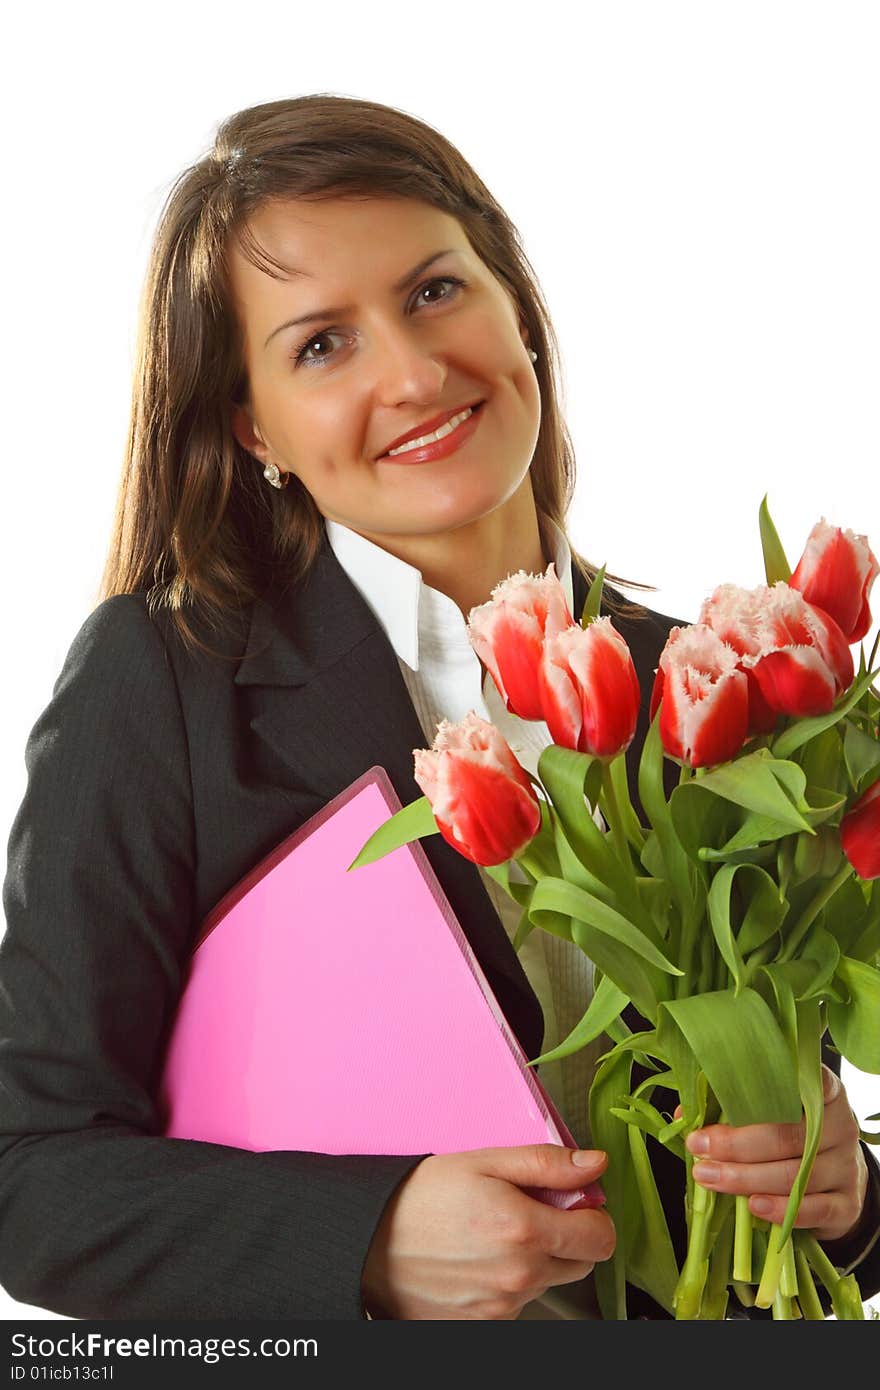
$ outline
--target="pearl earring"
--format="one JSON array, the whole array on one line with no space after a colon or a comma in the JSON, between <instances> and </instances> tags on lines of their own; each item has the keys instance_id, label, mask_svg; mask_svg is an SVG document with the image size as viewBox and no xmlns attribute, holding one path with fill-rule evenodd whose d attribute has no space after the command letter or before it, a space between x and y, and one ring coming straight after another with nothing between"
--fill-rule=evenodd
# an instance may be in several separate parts
<instances>
[{"instance_id":1,"label":"pearl earring","mask_svg":"<svg viewBox=\"0 0 880 1390\"><path fill-rule=\"evenodd\" d=\"M263 474L264 478L274 487L280 489L286 487L289 481L289 472L282 474L278 467L275 463L269 463L264 467Z\"/></svg>"},{"instance_id":2,"label":"pearl earring","mask_svg":"<svg viewBox=\"0 0 880 1390\"><path fill-rule=\"evenodd\" d=\"M538 355L536 351L532 349L529 350L529 355L533 364L537 359Z\"/></svg>"}]
</instances>

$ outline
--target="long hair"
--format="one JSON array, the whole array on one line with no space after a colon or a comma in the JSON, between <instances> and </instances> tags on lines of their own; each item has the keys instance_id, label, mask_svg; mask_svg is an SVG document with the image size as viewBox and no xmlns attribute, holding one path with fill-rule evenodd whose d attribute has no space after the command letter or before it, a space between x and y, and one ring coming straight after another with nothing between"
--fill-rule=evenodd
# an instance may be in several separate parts
<instances>
[{"instance_id":1,"label":"long hair","mask_svg":"<svg viewBox=\"0 0 880 1390\"><path fill-rule=\"evenodd\" d=\"M366 100L319 94L257 105L232 115L219 126L212 150L177 177L165 201L153 240L140 302L130 421L109 550L97 599L145 590L151 611L166 609L187 645L205 648L190 620L197 611L212 626L246 605L278 577L297 583L311 570L324 540L324 520L311 496L294 475L282 491L266 485L252 456L237 441L232 430L232 404L249 401L241 329L234 312L226 250L234 236L248 261L277 278L284 270L250 235L247 220L267 199L402 196L427 203L457 218L477 255L515 298L539 358L535 364L542 406L539 434L530 468L542 545L554 553L543 518L550 517L567 535L566 516L575 486L574 450L558 402L559 350L547 307L514 225L458 150L437 131L404 111ZM644 610L612 591L605 591L608 608L634 615ZM596 569L572 548L573 561L589 581ZM652 587L608 575L609 579L643 590Z\"/></svg>"}]
</instances>

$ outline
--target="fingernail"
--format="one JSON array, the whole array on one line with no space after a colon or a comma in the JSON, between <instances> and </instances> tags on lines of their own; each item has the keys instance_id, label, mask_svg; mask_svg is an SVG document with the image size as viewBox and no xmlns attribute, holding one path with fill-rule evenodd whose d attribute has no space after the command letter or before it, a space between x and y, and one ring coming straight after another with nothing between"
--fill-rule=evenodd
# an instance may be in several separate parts
<instances>
[{"instance_id":1,"label":"fingernail","mask_svg":"<svg viewBox=\"0 0 880 1390\"><path fill-rule=\"evenodd\" d=\"M710 1145L709 1138L703 1131L695 1131L687 1137L686 1146L691 1153L698 1154L703 1154L708 1153Z\"/></svg>"},{"instance_id":2,"label":"fingernail","mask_svg":"<svg viewBox=\"0 0 880 1390\"><path fill-rule=\"evenodd\" d=\"M717 1163L704 1161L699 1161L693 1165L693 1176L696 1181L711 1184L717 1182L720 1176L720 1167Z\"/></svg>"},{"instance_id":3,"label":"fingernail","mask_svg":"<svg viewBox=\"0 0 880 1390\"><path fill-rule=\"evenodd\" d=\"M751 1199L750 1207L753 1213L763 1216L768 1215L773 1211L773 1203L771 1199L762 1197L755 1197Z\"/></svg>"},{"instance_id":4,"label":"fingernail","mask_svg":"<svg viewBox=\"0 0 880 1390\"><path fill-rule=\"evenodd\" d=\"M603 1151L579 1150L572 1151L572 1161L574 1165L581 1167L592 1167L597 1165L605 1155Z\"/></svg>"}]
</instances>

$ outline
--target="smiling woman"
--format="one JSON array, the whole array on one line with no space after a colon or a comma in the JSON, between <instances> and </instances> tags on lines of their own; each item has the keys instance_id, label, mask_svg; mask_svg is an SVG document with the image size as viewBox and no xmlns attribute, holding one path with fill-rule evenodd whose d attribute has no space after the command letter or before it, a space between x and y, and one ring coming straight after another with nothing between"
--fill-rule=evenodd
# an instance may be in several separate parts
<instances>
[{"instance_id":1,"label":"smiling woman","mask_svg":"<svg viewBox=\"0 0 880 1390\"><path fill-rule=\"evenodd\" d=\"M542 415L540 393L527 345L528 328L513 295L477 256L457 219L419 200L378 198L277 201L251 216L249 230L276 261L292 268L284 281L268 277L233 246L229 271L235 309L240 319L248 385L246 403L235 410L233 422L237 441L261 462L296 477L326 519L345 525L421 571L427 583L452 597L464 615L488 594L497 576L522 567L539 572L545 569L530 471ZM327 325L302 342L296 309L316 299L346 300L347 308L307 312L306 319ZM449 264L460 270L451 288L433 273ZM324 344L329 349L313 360L302 355ZM409 290L428 264L432 276ZM424 248L440 244L448 249L424 255Z\"/></svg>"},{"instance_id":2,"label":"smiling woman","mask_svg":"<svg viewBox=\"0 0 880 1390\"><path fill-rule=\"evenodd\" d=\"M531 1188L578 1189L603 1172L607 1156L592 1150L584 1102L595 1056L586 1049L540 1075L584 1153L553 1145L414 1154L261 1151L168 1136L156 1088L199 928L219 902L284 840L376 764L385 768L402 805L416 799L412 751L470 709L494 719L531 770L551 737L546 723L510 713L467 637L466 618L510 574L556 570L569 612L581 614L594 569L570 544L565 522L575 483L573 451L559 404L556 336L515 227L462 155L430 125L378 103L315 94L243 110L221 124L213 149L176 180L159 220L144 288L128 446L100 602L84 622L27 745L28 787L10 836L0 976L0 1280L15 1299L73 1317L508 1319L595 1316L591 1271L614 1250L614 1225L605 1210L561 1210L530 1195ZM530 1059L562 1040L592 997L592 963L570 941L536 932L519 955L513 948L519 914L491 878L434 835L424 851L518 1043ZM856 1262L867 1294L878 1287L874 1169L865 1199L866 1164L846 1122L845 1098L836 1100L841 1199L824 1228L839 1263ZM648 726L647 693L673 619L630 602L607 584L602 604L629 643L643 696L627 761L632 779ZM658 1183L675 1236L684 1235L677 1171L669 1182L659 1162ZM767 1127L757 1125L750 1155L767 1154ZM293 927L327 930L291 905ZM666 1315L633 1289L633 1311ZM290 980L290 1008L310 981Z\"/></svg>"}]
</instances>

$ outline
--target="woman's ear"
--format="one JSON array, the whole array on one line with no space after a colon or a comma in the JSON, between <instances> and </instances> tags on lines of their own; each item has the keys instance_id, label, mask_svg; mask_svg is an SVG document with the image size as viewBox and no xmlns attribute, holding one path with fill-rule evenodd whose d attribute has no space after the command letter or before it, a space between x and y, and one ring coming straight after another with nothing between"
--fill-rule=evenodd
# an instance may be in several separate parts
<instances>
[{"instance_id":1,"label":"woman's ear","mask_svg":"<svg viewBox=\"0 0 880 1390\"><path fill-rule=\"evenodd\" d=\"M242 406L233 406L231 421L234 436L241 447L264 464L271 461L270 451L264 442L258 428L246 407Z\"/></svg>"}]
</instances>

